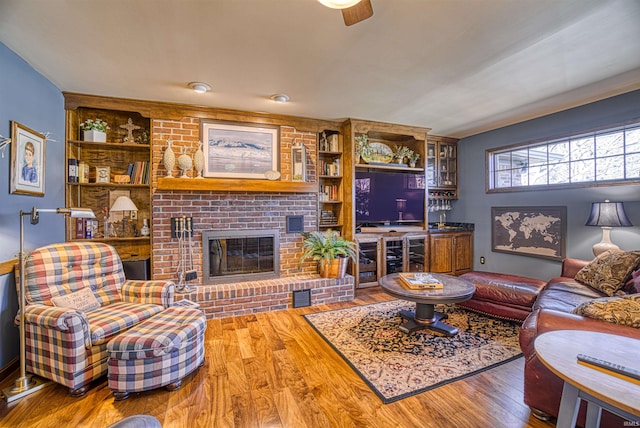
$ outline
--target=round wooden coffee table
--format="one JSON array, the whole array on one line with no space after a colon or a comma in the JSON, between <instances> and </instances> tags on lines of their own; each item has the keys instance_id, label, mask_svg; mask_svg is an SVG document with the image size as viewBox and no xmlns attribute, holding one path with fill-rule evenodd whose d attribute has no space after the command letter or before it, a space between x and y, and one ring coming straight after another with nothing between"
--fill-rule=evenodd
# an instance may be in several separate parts
<instances>
[{"instance_id":1,"label":"round wooden coffee table","mask_svg":"<svg viewBox=\"0 0 640 428\"><path fill-rule=\"evenodd\" d=\"M382 289L387 293L399 299L411 301L416 303L416 312L406 311L400 311L398 315L407 321L399 327L401 331L408 333L422 329L427 329L439 332L447 336L455 336L458 332L457 328L446 324L441 320L446 319L446 315L435 311L435 304L448 304L462 302L470 299L475 291L475 286L471 283L458 277L441 274L430 274L435 278L442 282L444 286L442 289L426 290L415 290L406 288L397 273L383 276L379 282Z\"/></svg>"}]
</instances>

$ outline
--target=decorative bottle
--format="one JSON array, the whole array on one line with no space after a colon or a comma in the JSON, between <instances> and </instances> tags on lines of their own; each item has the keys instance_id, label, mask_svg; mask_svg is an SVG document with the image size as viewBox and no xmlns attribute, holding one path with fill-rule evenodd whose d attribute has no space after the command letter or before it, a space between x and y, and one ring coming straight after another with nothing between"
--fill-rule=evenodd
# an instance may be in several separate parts
<instances>
[{"instance_id":1,"label":"decorative bottle","mask_svg":"<svg viewBox=\"0 0 640 428\"><path fill-rule=\"evenodd\" d=\"M200 140L198 143L198 148L195 153L194 156L194 163L196 175L196 178L203 178L202 173L203 168L204 164L204 155L202 149L202 143Z\"/></svg>"},{"instance_id":2,"label":"decorative bottle","mask_svg":"<svg viewBox=\"0 0 640 428\"><path fill-rule=\"evenodd\" d=\"M146 219L143 219L143 225L140 230L141 236L149 236L150 232L150 230L148 224L148 219L144 218Z\"/></svg>"},{"instance_id":3,"label":"decorative bottle","mask_svg":"<svg viewBox=\"0 0 640 428\"><path fill-rule=\"evenodd\" d=\"M173 169L175 165L176 161L175 154L171 148L172 142L171 140L167 140L167 147L164 152L163 159L163 163L166 170L167 171L166 176L168 178L173 178Z\"/></svg>"}]
</instances>

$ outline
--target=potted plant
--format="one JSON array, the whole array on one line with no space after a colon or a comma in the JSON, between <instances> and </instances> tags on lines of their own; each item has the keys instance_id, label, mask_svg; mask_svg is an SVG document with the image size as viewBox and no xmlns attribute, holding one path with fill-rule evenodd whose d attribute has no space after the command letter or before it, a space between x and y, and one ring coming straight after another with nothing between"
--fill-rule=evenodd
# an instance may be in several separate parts
<instances>
[{"instance_id":1,"label":"potted plant","mask_svg":"<svg viewBox=\"0 0 640 428\"><path fill-rule=\"evenodd\" d=\"M302 233L304 238L303 245L303 253L300 259L300 264L306 260L311 259L318 262L320 276L324 278L341 278L345 276L348 259L356 260L356 247L354 243L339 235L337 231L329 229L325 232L315 231Z\"/></svg>"},{"instance_id":2,"label":"potted plant","mask_svg":"<svg viewBox=\"0 0 640 428\"><path fill-rule=\"evenodd\" d=\"M361 134L355 137L356 144L355 147L355 162L356 164L360 163L360 158L369 155L371 151L371 146L368 140L368 136L365 134Z\"/></svg>"},{"instance_id":3,"label":"potted plant","mask_svg":"<svg viewBox=\"0 0 640 428\"><path fill-rule=\"evenodd\" d=\"M106 132L109 128L108 123L98 118L96 119L88 119L81 123L80 126L81 130L83 130L83 137L84 141L99 142L106 142Z\"/></svg>"},{"instance_id":4,"label":"potted plant","mask_svg":"<svg viewBox=\"0 0 640 428\"><path fill-rule=\"evenodd\" d=\"M403 164L404 162L404 158L410 156L414 154L414 151L409 148L405 146L394 146L394 152L393 156L395 160L396 160L398 164Z\"/></svg>"},{"instance_id":5,"label":"potted plant","mask_svg":"<svg viewBox=\"0 0 640 428\"><path fill-rule=\"evenodd\" d=\"M409 166L413 168L417 165L416 164L420 157L420 154L415 152L414 152L407 156L409 162Z\"/></svg>"}]
</instances>

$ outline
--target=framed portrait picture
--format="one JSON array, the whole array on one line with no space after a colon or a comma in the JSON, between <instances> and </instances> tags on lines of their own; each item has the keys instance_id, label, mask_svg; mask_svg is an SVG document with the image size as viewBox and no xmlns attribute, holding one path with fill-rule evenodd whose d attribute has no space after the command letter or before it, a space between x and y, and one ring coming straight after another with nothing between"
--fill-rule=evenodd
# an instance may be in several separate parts
<instances>
[{"instance_id":1,"label":"framed portrait picture","mask_svg":"<svg viewBox=\"0 0 640 428\"><path fill-rule=\"evenodd\" d=\"M266 126L253 124L235 124L220 122L213 122L201 121L201 129L203 142L204 164L203 177L235 178L265 179L265 173L269 171L278 171L279 127Z\"/></svg>"},{"instance_id":2,"label":"framed portrait picture","mask_svg":"<svg viewBox=\"0 0 640 428\"><path fill-rule=\"evenodd\" d=\"M14 194L22 194L36 196L44 196L45 192L45 144L46 140L45 136L14 121L11 121L11 169L10 192Z\"/></svg>"},{"instance_id":3,"label":"framed portrait picture","mask_svg":"<svg viewBox=\"0 0 640 428\"><path fill-rule=\"evenodd\" d=\"M565 257L566 237L566 220L567 212L565 206L530 207L517 206L513 207L491 207L492 225L492 251L523 255L543 258L561 261Z\"/></svg>"}]
</instances>

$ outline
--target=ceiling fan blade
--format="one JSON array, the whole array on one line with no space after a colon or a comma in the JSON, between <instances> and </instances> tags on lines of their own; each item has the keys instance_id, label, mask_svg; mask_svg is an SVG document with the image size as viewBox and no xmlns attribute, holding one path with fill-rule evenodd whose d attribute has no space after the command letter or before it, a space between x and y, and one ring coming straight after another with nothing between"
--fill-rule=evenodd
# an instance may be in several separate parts
<instances>
[{"instance_id":1,"label":"ceiling fan blade","mask_svg":"<svg viewBox=\"0 0 640 428\"><path fill-rule=\"evenodd\" d=\"M373 15L373 11L372 6L370 0L361 0L360 2L353 6L342 10L343 17L345 25L350 26L371 17Z\"/></svg>"}]
</instances>

